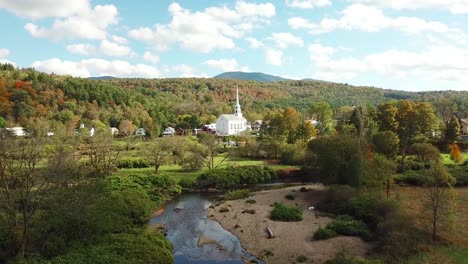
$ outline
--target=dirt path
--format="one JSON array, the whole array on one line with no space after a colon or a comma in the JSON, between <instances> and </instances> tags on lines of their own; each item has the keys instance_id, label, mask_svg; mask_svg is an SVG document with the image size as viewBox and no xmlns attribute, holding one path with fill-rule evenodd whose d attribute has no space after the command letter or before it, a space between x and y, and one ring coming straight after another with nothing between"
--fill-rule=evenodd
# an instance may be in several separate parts
<instances>
[{"instance_id":1,"label":"dirt path","mask_svg":"<svg viewBox=\"0 0 468 264\"><path fill-rule=\"evenodd\" d=\"M255 204L246 203L246 199L226 202L208 210L208 216L212 219L217 221L225 228L237 236L246 250L269 263L295 263L298 256L303 255L307 257L307 263L322 263L344 250L355 255L365 256L371 250L371 245L356 237L337 237L332 239L320 241L312 241L313 234L318 228L326 225L331 219L327 217L316 216L316 212L307 210L308 206L314 206L320 200L324 193L324 187L320 185L305 185L307 186L292 187L276 190L261 191L252 194L250 198L256 200ZM276 201L298 206L304 210L304 220L300 222L281 222L269 220L269 216L272 209L271 205ZM274 234L275 238L267 239L266 227L270 227ZM293 194L296 198L292 201L284 198L286 194ZM246 209L255 210L255 214L241 213ZM222 207L228 208L229 212L221 213L219 212ZM306 192L299 192L300 187L305 187L310 190Z\"/></svg>"}]
</instances>

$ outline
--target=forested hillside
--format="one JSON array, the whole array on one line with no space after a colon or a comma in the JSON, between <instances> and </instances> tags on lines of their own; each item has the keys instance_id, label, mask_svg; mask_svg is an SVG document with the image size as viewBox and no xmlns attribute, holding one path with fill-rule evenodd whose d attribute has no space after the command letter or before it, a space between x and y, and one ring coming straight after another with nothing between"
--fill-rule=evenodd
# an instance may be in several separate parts
<instances>
[{"instance_id":1,"label":"forested hillside","mask_svg":"<svg viewBox=\"0 0 468 264\"><path fill-rule=\"evenodd\" d=\"M193 78L177 79L126 79L94 80L46 74L30 69L16 69L10 65L0 65L0 121L6 126L20 125L25 127L46 126L50 129L67 127L70 132L81 123L98 127L111 126L119 127L122 120L130 120L135 127L144 127L154 135L159 134L162 128L169 125L190 129L215 120L219 114L232 112L236 85L239 85L242 108L248 120L262 119L269 110L293 107L305 114L314 102L327 101L334 110L346 105L375 105L384 101L394 99L424 100L432 103L441 117L448 108L462 118L468 116L468 92L423 92L415 93L382 89L370 87L356 87L351 85L317 81L289 81L270 83L221 79L197 79Z\"/></svg>"}]
</instances>

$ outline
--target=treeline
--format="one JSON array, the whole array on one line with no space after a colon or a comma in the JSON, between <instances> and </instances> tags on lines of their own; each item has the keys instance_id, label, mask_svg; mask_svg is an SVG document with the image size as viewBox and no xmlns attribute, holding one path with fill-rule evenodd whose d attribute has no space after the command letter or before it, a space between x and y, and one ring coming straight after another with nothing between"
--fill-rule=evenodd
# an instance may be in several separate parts
<instances>
[{"instance_id":1,"label":"treeline","mask_svg":"<svg viewBox=\"0 0 468 264\"><path fill-rule=\"evenodd\" d=\"M112 138L107 133L77 144L87 144L88 158L85 163L76 153L77 146L65 138L32 138L22 139L0 138L0 262L5 263L173 263L172 244L165 238L164 233L144 227L148 216L165 201L181 191L180 186L167 176L141 175L111 176L119 152L112 145Z\"/></svg>"},{"instance_id":2,"label":"treeline","mask_svg":"<svg viewBox=\"0 0 468 264\"><path fill-rule=\"evenodd\" d=\"M443 119L448 111L454 113L459 119L468 116L468 92L424 92L416 93L378 89L371 87L357 87L344 84L316 81L292 81L272 83L218 79L128 79L94 80L46 74L30 69L16 69L10 65L0 65L0 126L13 126L18 125L33 129L37 125L47 126L52 130L68 129L70 133L82 122L87 126L102 126L119 127L123 121L130 121L134 128L144 127L152 137L159 135L166 126L181 127L187 130L200 127L204 123L214 122L219 114L232 112L236 85L240 86L242 107L248 120L264 119L269 111L292 107L301 112L307 111L312 104L327 100L334 114L338 113L341 107L362 104L376 105L392 99L430 102L435 107L437 116Z\"/></svg>"}]
</instances>

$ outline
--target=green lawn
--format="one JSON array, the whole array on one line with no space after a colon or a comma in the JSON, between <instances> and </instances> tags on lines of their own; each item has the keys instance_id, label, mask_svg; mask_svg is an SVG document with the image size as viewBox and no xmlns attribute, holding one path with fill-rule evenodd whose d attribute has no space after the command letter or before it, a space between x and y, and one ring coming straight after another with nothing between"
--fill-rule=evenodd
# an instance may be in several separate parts
<instances>
[{"instance_id":1,"label":"green lawn","mask_svg":"<svg viewBox=\"0 0 468 264\"><path fill-rule=\"evenodd\" d=\"M454 164L454 163L450 158L450 154L441 154L443 161L443 163L447 165ZM464 152L466 153L463 153L463 159L464 161L468 160L468 152Z\"/></svg>"},{"instance_id":2,"label":"green lawn","mask_svg":"<svg viewBox=\"0 0 468 264\"><path fill-rule=\"evenodd\" d=\"M201 173L208 169L205 167L200 170L201 171L189 172L183 171L179 165L164 165L159 168L159 173L162 175L168 175L174 179L174 180L179 181L184 178L194 179ZM230 166L240 166L259 165L263 165L265 161L259 160L254 160L242 158L234 157L228 157L222 164L219 168ZM120 169L114 174L117 175L142 174L148 174L154 172L154 167L148 168L138 168L124 169ZM225 154L222 154L215 158L215 164L219 163L223 159Z\"/></svg>"},{"instance_id":3,"label":"green lawn","mask_svg":"<svg viewBox=\"0 0 468 264\"><path fill-rule=\"evenodd\" d=\"M411 258L409 261L410 264L418 264L435 263L468 264L468 249L460 247L452 246L437 246L435 247L430 247L428 252L419 254Z\"/></svg>"}]
</instances>

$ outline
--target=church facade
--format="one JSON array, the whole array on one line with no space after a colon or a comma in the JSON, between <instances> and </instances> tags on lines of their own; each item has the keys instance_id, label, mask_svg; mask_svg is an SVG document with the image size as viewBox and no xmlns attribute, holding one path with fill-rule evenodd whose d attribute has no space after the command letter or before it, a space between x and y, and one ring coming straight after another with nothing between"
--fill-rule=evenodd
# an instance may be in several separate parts
<instances>
[{"instance_id":1,"label":"church facade","mask_svg":"<svg viewBox=\"0 0 468 264\"><path fill-rule=\"evenodd\" d=\"M224 136L237 135L248 129L247 128L247 121L242 115L241 107L239 101L239 91L237 86L236 95L236 104L234 114L223 114L218 117L216 121L216 134L219 136Z\"/></svg>"}]
</instances>

